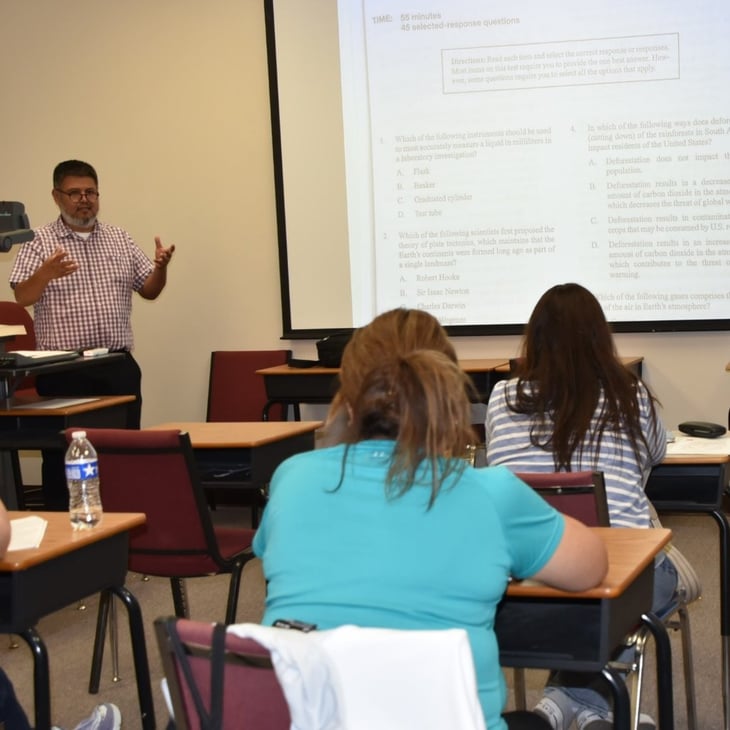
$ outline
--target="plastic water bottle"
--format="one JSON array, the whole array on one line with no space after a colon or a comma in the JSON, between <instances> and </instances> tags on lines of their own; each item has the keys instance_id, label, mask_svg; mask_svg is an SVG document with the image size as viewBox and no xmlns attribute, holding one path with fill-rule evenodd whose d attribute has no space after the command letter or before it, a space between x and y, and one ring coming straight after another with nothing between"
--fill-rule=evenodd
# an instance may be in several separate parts
<instances>
[{"instance_id":1,"label":"plastic water bottle","mask_svg":"<svg viewBox=\"0 0 730 730\"><path fill-rule=\"evenodd\" d=\"M74 530L89 529L100 523L103 514L100 493L100 488L97 453L87 438L85 431L73 431L72 439L65 456L65 470L67 483L69 491L69 511L71 524Z\"/></svg>"}]
</instances>

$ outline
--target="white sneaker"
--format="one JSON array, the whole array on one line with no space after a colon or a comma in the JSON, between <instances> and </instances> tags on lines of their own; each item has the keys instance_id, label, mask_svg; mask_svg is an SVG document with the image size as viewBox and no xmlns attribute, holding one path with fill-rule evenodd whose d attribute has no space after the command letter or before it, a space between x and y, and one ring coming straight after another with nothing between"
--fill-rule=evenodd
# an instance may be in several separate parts
<instances>
[{"instance_id":1,"label":"white sneaker","mask_svg":"<svg viewBox=\"0 0 730 730\"><path fill-rule=\"evenodd\" d=\"M589 709L583 709L576 715L576 725L579 730L611 730L613 727L613 714L610 712L604 717Z\"/></svg>"},{"instance_id":2,"label":"white sneaker","mask_svg":"<svg viewBox=\"0 0 730 730\"><path fill-rule=\"evenodd\" d=\"M564 703L564 707L549 697L543 696L534 708L533 711L547 721L554 730L567 730L573 721L574 714L568 702Z\"/></svg>"},{"instance_id":3,"label":"white sneaker","mask_svg":"<svg viewBox=\"0 0 730 730\"><path fill-rule=\"evenodd\" d=\"M75 730L118 730L121 726L121 714L119 708L115 705L111 703L105 703L96 706L91 715L76 726Z\"/></svg>"},{"instance_id":4,"label":"white sneaker","mask_svg":"<svg viewBox=\"0 0 730 730\"><path fill-rule=\"evenodd\" d=\"M576 714L576 724L579 730L611 730L614 725L612 712L608 712L605 718L591 710L585 709ZM641 713L639 719L638 730L656 730L656 724L649 714Z\"/></svg>"}]
</instances>

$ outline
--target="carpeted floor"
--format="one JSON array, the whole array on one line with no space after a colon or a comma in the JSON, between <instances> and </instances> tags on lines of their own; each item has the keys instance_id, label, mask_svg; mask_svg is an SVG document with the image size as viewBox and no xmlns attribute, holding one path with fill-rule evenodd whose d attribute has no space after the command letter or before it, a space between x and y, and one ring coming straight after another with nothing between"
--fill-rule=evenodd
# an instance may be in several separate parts
<instances>
[{"instance_id":1,"label":"carpeted floor","mask_svg":"<svg viewBox=\"0 0 730 730\"><path fill-rule=\"evenodd\" d=\"M122 709L124 728L140 728L140 723L132 661L123 608L119 609L120 663L120 681L113 682L109 655L105 656L100 692L96 696L88 694L89 671L98 597L92 596L87 600L85 610L70 606L42 620L38 628L49 649L52 683L52 716L54 723L69 730L100 701L113 701ZM723 729L721 681L721 654L718 577L719 573L718 531L712 517L698 516L668 516L663 523L674 530L676 543L694 564L703 580L704 597L692 606L691 615L699 730L719 730ZM162 675L152 623L155 617L173 614L169 581L157 578L147 580L130 573L127 585L140 602L144 618L158 728L165 728L167 717L159 686ZM192 618L205 620L223 620L229 578L222 576L187 581ZM15 684L19 697L32 719L32 659L27 647L22 641L12 649L13 636L0 640L0 663ZM258 559L246 565L238 613L238 621L259 621L263 611L264 584ZM687 728L678 635L672 635L676 729ZM244 508L220 507L215 514L217 520L227 524L247 524L250 516ZM537 700L545 673L536 671L527 673L530 704ZM653 663L651 659L647 674L644 708L653 714L654 702Z\"/></svg>"}]
</instances>

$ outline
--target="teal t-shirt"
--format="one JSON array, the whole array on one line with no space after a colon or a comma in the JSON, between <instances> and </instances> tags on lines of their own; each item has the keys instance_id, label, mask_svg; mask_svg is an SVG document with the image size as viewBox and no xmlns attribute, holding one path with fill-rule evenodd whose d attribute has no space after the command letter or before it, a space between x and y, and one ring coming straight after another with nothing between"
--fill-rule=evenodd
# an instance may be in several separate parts
<instances>
[{"instance_id":1,"label":"teal t-shirt","mask_svg":"<svg viewBox=\"0 0 730 730\"><path fill-rule=\"evenodd\" d=\"M506 689L499 661L496 637L493 631L495 612L510 577L525 578L534 575L547 563L563 536L564 518L504 467L468 468L444 485L431 509L426 509L430 492L430 472L404 495L389 498L385 491L385 479L393 448L392 441L365 441L348 448L343 445L299 454L280 464L271 481L270 497L254 541L254 552L261 558L268 587L263 623L270 624L277 619L295 619L316 624L321 630L344 625L405 629L463 628L468 632L475 664L481 704L489 730L506 730L500 715L506 700Z\"/></svg>"}]
</instances>

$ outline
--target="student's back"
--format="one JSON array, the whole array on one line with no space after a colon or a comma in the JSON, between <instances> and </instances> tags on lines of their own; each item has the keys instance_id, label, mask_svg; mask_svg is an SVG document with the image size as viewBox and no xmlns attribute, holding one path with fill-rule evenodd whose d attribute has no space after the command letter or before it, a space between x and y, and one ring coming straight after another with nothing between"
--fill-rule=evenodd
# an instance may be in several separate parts
<instances>
[{"instance_id":1,"label":"student's back","mask_svg":"<svg viewBox=\"0 0 730 730\"><path fill-rule=\"evenodd\" d=\"M337 406L339 445L292 457L277 468L271 483L270 498L254 543L268 584L265 623L281 618L306 621L327 629L344 624L397 629L466 628L471 641L483 709L489 730L505 730L507 725L500 715L506 696L493 628L495 610L510 577L537 577L561 588L580 590L599 583L606 571L605 546L589 529L557 513L505 469L473 470L461 457L473 438L467 378L451 355L445 333L430 315L412 310L393 310L354 333L343 355ZM429 334L427 349L418 348L418 337L406 348L401 333L408 321Z\"/></svg>"},{"instance_id":2,"label":"student's back","mask_svg":"<svg viewBox=\"0 0 730 730\"><path fill-rule=\"evenodd\" d=\"M401 629L431 629L464 628L469 634L480 693L488 727L500 727L499 715L507 697L493 627L496 608L505 590L509 576L528 577L537 572L555 550L563 534L563 519L506 469L466 469L443 487L429 510L430 480L399 497L388 500L383 487L394 444L389 441L367 441L351 446L347 458L347 475L337 490L345 451L344 445L294 456L279 468L272 481L270 498L253 548L263 557L268 585L264 623L270 624L278 618L292 618L316 624L321 630L348 624Z\"/></svg>"}]
</instances>

